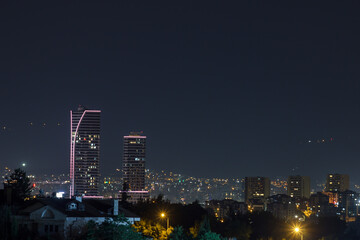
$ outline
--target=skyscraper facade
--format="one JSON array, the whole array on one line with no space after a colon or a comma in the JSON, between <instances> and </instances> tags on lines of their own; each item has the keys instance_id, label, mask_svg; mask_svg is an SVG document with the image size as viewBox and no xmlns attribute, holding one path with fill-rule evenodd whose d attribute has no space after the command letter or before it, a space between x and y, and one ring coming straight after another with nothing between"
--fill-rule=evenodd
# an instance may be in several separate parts
<instances>
[{"instance_id":1,"label":"skyscraper facade","mask_svg":"<svg viewBox=\"0 0 360 240\"><path fill-rule=\"evenodd\" d=\"M301 176L298 175L294 176L289 176L288 180L288 184L287 191L289 196L293 198L299 199L300 198L309 198L310 196L310 177L306 176Z\"/></svg>"},{"instance_id":2,"label":"skyscraper facade","mask_svg":"<svg viewBox=\"0 0 360 240\"><path fill-rule=\"evenodd\" d=\"M70 197L75 196L98 196L98 191L100 176L99 162L100 160L100 120L101 110L89 110L81 106L75 111L70 111L71 124L70 149Z\"/></svg>"},{"instance_id":3,"label":"skyscraper facade","mask_svg":"<svg viewBox=\"0 0 360 240\"><path fill-rule=\"evenodd\" d=\"M141 133L135 132L131 132L128 136L124 136L124 142L123 165L123 174L124 184L128 188L123 190L127 191L130 203L131 202L135 202L141 198L148 198L148 191L145 190L145 173L146 151L146 136L142 136Z\"/></svg>"}]
</instances>

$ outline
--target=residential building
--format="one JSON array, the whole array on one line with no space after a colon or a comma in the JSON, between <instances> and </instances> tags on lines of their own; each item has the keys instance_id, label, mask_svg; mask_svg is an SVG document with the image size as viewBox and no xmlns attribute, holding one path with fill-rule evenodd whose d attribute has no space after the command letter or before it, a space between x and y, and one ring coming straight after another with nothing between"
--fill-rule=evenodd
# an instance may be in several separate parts
<instances>
[{"instance_id":1,"label":"residential building","mask_svg":"<svg viewBox=\"0 0 360 240\"><path fill-rule=\"evenodd\" d=\"M286 220L291 220L295 218L296 216L300 218L300 214L298 214L298 212L296 204L294 200L290 196L283 194L279 194L271 196L267 199L266 210L266 211L271 212L275 217L280 218Z\"/></svg>"},{"instance_id":2,"label":"residential building","mask_svg":"<svg viewBox=\"0 0 360 240\"><path fill-rule=\"evenodd\" d=\"M359 200L359 196L360 195L355 192L350 190L345 190L347 191L341 192L339 194L339 202L338 213L341 217L341 218L347 222L351 222L355 221L359 214L358 215Z\"/></svg>"},{"instance_id":3,"label":"residential building","mask_svg":"<svg viewBox=\"0 0 360 240\"><path fill-rule=\"evenodd\" d=\"M321 193L329 197L329 203L335 205L337 207L339 204L339 192L323 192Z\"/></svg>"},{"instance_id":4,"label":"residential building","mask_svg":"<svg viewBox=\"0 0 360 240\"><path fill-rule=\"evenodd\" d=\"M269 197L270 193L270 183L269 178L265 177L246 177L245 180L245 202L250 205L250 201L256 202L256 206L259 202L261 203L265 203L265 200Z\"/></svg>"},{"instance_id":5,"label":"residential building","mask_svg":"<svg viewBox=\"0 0 360 240\"><path fill-rule=\"evenodd\" d=\"M312 213L313 214L319 217L322 216L336 216L337 208L334 204L330 203L329 199L330 197L326 193L318 192L316 194L312 194L310 197L309 202L310 209Z\"/></svg>"},{"instance_id":6,"label":"residential building","mask_svg":"<svg viewBox=\"0 0 360 240\"><path fill-rule=\"evenodd\" d=\"M287 192L289 197L297 199L300 198L309 198L310 196L310 178L311 177L295 175L297 176L289 176L288 179Z\"/></svg>"},{"instance_id":7,"label":"residential building","mask_svg":"<svg viewBox=\"0 0 360 240\"><path fill-rule=\"evenodd\" d=\"M350 183L349 179L349 175L345 174L340 174L334 173L336 174L328 174L327 178L326 187L326 191L329 192L343 192L347 190L349 190L349 183Z\"/></svg>"},{"instance_id":8,"label":"residential building","mask_svg":"<svg viewBox=\"0 0 360 240\"><path fill-rule=\"evenodd\" d=\"M45 237L53 239L73 239L78 233L80 229L86 225L90 220L100 224L106 220L121 214L132 224L136 221L141 221L138 216L119 206L118 200L105 200L83 199L81 197L77 197L77 199L67 199L45 198L32 201L15 215L16 222L18 223L18 229L22 232L28 234L34 234L40 237Z\"/></svg>"}]
</instances>

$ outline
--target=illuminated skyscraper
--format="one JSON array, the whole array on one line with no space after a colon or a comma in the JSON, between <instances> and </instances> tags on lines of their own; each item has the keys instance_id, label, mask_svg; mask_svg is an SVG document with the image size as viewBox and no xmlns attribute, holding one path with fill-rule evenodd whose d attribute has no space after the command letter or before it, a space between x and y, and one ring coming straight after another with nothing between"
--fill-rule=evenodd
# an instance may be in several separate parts
<instances>
[{"instance_id":1,"label":"illuminated skyscraper","mask_svg":"<svg viewBox=\"0 0 360 240\"><path fill-rule=\"evenodd\" d=\"M145 173L146 151L146 136L141 136L141 133L132 132L129 136L124 136L124 143L123 166L123 177L125 185L127 185L127 194L130 202L135 202L141 198L145 199L148 198L148 191L145 190Z\"/></svg>"},{"instance_id":2,"label":"illuminated skyscraper","mask_svg":"<svg viewBox=\"0 0 360 240\"><path fill-rule=\"evenodd\" d=\"M100 118L101 110L88 110L81 106L80 105L77 111L70 111L71 124L71 132L70 161L70 197L75 195L90 196L97 196L98 192L100 172L99 166L100 154Z\"/></svg>"}]
</instances>

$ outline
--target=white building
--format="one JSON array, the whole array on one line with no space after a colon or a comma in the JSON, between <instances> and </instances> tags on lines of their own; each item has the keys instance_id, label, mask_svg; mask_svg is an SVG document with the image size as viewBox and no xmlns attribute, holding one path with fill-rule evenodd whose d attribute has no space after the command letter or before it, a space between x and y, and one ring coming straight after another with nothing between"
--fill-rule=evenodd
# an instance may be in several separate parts
<instances>
[{"instance_id":1,"label":"white building","mask_svg":"<svg viewBox=\"0 0 360 240\"><path fill-rule=\"evenodd\" d=\"M119 207L118 200L108 200L86 199L80 201L73 199L57 199L48 198L44 199L39 199L32 202L26 207L18 212L19 213L15 216L20 230L25 230L35 233L40 236L58 236L65 239L71 237L72 235L80 233L82 228L91 220L97 223L101 223L110 218L121 214L132 224L136 221L140 221L139 217L127 210Z\"/></svg>"}]
</instances>

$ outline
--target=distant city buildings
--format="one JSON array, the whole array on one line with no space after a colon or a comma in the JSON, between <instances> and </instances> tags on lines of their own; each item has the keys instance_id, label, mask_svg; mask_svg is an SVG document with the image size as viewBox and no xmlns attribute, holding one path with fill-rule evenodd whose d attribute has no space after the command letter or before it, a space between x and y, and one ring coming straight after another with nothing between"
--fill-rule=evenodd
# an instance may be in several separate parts
<instances>
[{"instance_id":1,"label":"distant city buildings","mask_svg":"<svg viewBox=\"0 0 360 240\"><path fill-rule=\"evenodd\" d=\"M265 200L269 197L270 193L270 182L269 178L265 177L246 177L245 180L245 201L248 205L250 202L255 203L253 202L265 203Z\"/></svg>"},{"instance_id":2,"label":"distant city buildings","mask_svg":"<svg viewBox=\"0 0 360 240\"><path fill-rule=\"evenodd\" d=\"M282 194L278 194L276 195L271 196L267 199L266 206L267 204L266 210L272 213L275 217L283 219L292 220L298 213L297 207L294 200L288 195Z\"/></svg>"},{"instance_id":3,"label":"distant city buildings","mask_svg":"<svg viewBox=\"0 0 360 240\"><path fill-rule=\"evenodd\" d=\"M345 190L347 191L340 192L339 195L339 207L338 205L339 210L338 212L341 217L341 219L345 220L347 222L351 222L355 221L359 214L358 207L359 209L359 194L355 192L350 190Z\"/></svg>"},{"instance_id":4,"label":"distant city buildings","mask_svg":"<svg viewBox=\"0 0 360 240\"><path fill-rule=\"evenodd\" d=\"M100 168L99 170L100 156L100 118L101 110L90 110L80 105L77 111L70 111L70 125L71 129L70 142L70 197L75 196L97 196L99 192Z\"/></svg>"},{"instance_id":5,"label":"distant city buildings","mask_svg":"<svg viewBox=\"0 0 360 240\"><path fill-rule=\"evenodd\" d=\"M224 219L233 217L235 215L242 215L247 213L248 209L247 204L233 200L229 199L226 199L222 200L216 200L206 201L205 206L206 209L215 215L215 217L221 221L224 221Z\"/></svg>"},{"instance_id":6,"label":"distant city buildings","mask_svg":"<svg viewBox=\"0 0 360 240\"><path fill-rule=\"evenodd\" d=\"M287 192L289 197L297 199L300 198L309 198L310 196L310 178L311 177L295 175L297 176L289 176L288 179Z\"/></svg>"},{"instance_id":7,"label":"distant city buildings","mask_svg":"<svg viewBox=\"0 0 360 240\"><path fill-rule=\"evenodd\" d=\"M309 199L309 206L312 213L313 214L318 217L325 216L336 216L337 210L337 206L332 203L330 203L329 197L330 196L323 192L318 192L316 193L311 195Z\"/></svg>"},{"instance_id":8,"label":"distant city buildings","mask_svg":"<svg viewBox=\"0 0 360 240\"><path fill-rule=\"evenodd\" d=\"M149 198L149 192L145 188L145 173L146 151L146 136L142 136L140 132L131 132L129 136L124 136L123 141L124 139L123 165L123 172L124 188L122 191L122 196L126 196L129 202L136 202L141 199L145 199Z\"/></svg>"},{"instance_id":9,"label":"distant city buildings","mask_svg":"<svg viewBox=\"0 0 360 240\"><path fill-rule=\"evenodd\" d=\"M347 222L357 221L360 217L359 211L360 201L359 194L351 190L332 192L324 192L322 183L318 193L312 194L308 199L301 189L307 189L302 185L308 185L309 178L300 176L289 176L288 181L277 179L271 183L271 187L282 189L289 187L288 194L269 194L269 179L264 177L248 177L244 179L198 178L170 172L145 170L145 190L133 191L129 188L126 192L122 191L124 182L119 173L122 169L117 169L113 174L102 177L99 184L99 194L103 195L105 199L121 197L123 192L127 194L129 202L136 202L141 198L145 199L150 196L155 197L161 194L171 202L187 204L198 200L200 204L205 204L205 207L217 217L219 221L225 220L229 217L246 212L263 211L271 212L276 217L291 221L302 221L310 216L319 217L329 217L338 216L343 220ZM58 197L57 193L61 193L70 183L68 174L55 175L30 175L28 175L35 187L32 194L38 198ZM0 203L12 202L8 199L11 194L5 190L0 189ZM4 175L0 176L3 179L11 173L11 169L5 167ZM242 197L245 192L246 198Z\"/></svg>"},{"instance_id":10,"label":"distant city buildings","mask_svg":"<svg viewBox=\"0 0 360 240\"><path fill-rule=\"evenodd\" d=\"M350 181L349 180L349 175L345 174L340 174L334 173L336 174L328 174L327 178L326 187L326 191L329 192L342 192L348 190L349 190Z\"/></svg>"}]
</instances>

